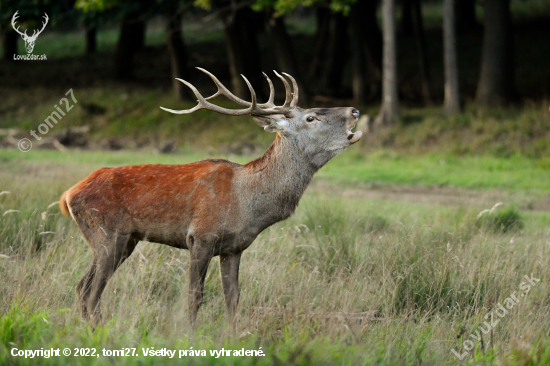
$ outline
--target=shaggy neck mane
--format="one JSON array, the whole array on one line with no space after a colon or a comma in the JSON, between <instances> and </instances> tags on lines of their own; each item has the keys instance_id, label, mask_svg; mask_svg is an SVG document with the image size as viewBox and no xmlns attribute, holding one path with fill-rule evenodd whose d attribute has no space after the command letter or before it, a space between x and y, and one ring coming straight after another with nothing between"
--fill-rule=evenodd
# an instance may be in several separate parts
<instances>
[{"instance_id":1,"label":"shaggy neck mane","mask_svg":"<svg viewBox=\"0 0 550 366\"><path fill-rule=\"evenodd\" d=\"M251 195L269 197L273 200L275 205L281 205L284 210L293 213L302 195L309 184L313 176L317 170L309 162L303 151L296 146L291 139L286 138L277 134L275 141L272 143L263 156L250 162L245 165L246 177L248 182L247 187Z\"/></svg>"}]
</instances>

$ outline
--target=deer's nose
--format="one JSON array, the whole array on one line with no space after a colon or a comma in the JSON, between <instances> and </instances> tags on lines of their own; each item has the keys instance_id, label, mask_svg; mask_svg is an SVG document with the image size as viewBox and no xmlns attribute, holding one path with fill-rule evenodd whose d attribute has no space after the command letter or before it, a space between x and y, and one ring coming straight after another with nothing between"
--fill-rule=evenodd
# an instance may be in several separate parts
<instances>
[{"instance_id":1,"label":"deer's nose","mask_svg":"<svg viewBox=\"0 0 550 366\"><path fill-rule=\"evenodd\" d=\"M357 119L359 118L360 112L356 109L352 109L351 114Z\"/></svg>"}]
</instances>

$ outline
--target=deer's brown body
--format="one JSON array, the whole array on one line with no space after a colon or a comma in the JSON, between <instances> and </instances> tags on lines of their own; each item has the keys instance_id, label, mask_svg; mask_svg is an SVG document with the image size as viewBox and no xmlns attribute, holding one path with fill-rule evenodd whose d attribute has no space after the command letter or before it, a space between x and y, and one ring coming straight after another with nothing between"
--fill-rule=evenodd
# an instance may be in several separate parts
<instances>
[{"instance_id":1,"label":"deer's brown body","mask_svg":"<svg viewBox=\"0 0 550 366\"><path fill-rule=\"evenodd\" d=\"M99 320L99 299L109 279L121 263L129 256L141 239L190 250L189 297L189 317L193 325L203 296L204 280L211 257L220 256L220 266L224 296L232 319L238 303L238 271L241 254L265 228L292 215L303 193L315 173L334 156L359 139L361 135L350 133L359 113L351 108L316 109L304 110L294 107L288 111L274 109L269 115L285 113L289 117L254 116L257 123L269 131L277 131L277 138L262 157L244 165L221 159L209 159L185 165L142 165L100 169L65 192L60 201L62 211L73 218L89 243L93 254L92 266L76 288L83 315L94 322ZM317 120L304 125L300 119L310 119L313 115ZM335 130L341 134L336 138L330 136ZM288 102L289 88L285 81ZM312 125L323 120L325 124ZM292 124L296 118L301 123Z\"/></svg>"}]
</instances>

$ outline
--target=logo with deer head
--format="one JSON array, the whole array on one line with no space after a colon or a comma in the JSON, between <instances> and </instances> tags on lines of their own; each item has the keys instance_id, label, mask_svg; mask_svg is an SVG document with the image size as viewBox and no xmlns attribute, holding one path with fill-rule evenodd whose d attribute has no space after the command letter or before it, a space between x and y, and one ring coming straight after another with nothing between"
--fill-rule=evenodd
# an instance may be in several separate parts
<instances>
[{"instance_id":1,"label":"logo with deer head","mask_svg":"<svg viewBox=\"0 0 550 366\"><path fill-rule=\"evenodd\" d=\"M16 32L20 34L25 43L25 47L28 53L32 53L37 37L41 34L47 24L49 19L45 12L44 15L45 22L43 22L42 29L38 31L34 30L32 35L30 36L27 35L27 29L25 32L21 32L17 26L16 28L15 22L18 17L18 10L13 16L11 23L13 28Z\"/></svg>"}]
</instances>

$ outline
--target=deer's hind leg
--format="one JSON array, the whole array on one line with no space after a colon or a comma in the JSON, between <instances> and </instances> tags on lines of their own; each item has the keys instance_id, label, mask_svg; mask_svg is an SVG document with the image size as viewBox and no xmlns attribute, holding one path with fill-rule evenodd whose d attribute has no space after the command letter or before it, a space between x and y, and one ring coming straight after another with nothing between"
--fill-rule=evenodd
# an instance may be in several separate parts
<instances>
[{"instance_id":1,"label":"deer's hind leg","mask_svg":"<svg viewBox=\"0 0 550 366\"><path fill-rule=\"evenodd\" d=\"M76 289L77 301L78 301L82 317L86 320L90 320L90 313L86 305L87 300L90 295L91 286L94 278L96 267L96 261L94 257L90 268L82 278L77 285L75 291Z\"/></svg>"},{"instance_id":2,"label":"deer's hind leg","mask_svg":"<svg viewBox=\"0 0 550 366\"><path fill-rule=\"evenodd\" d=\"M81 307L82 315L86 320L91 321L94 325L100 322L101 318L100 309L100 297L106 286L108 281L112 276L118 267L131 255L139 240L130 234L109 233L108 231L98 233L90 235L85 235L89 242L93 257L91 267L78 284L76 288L77 296ZM86 230L82 230L84 234Z\"/></svg>"}]
</instances>

